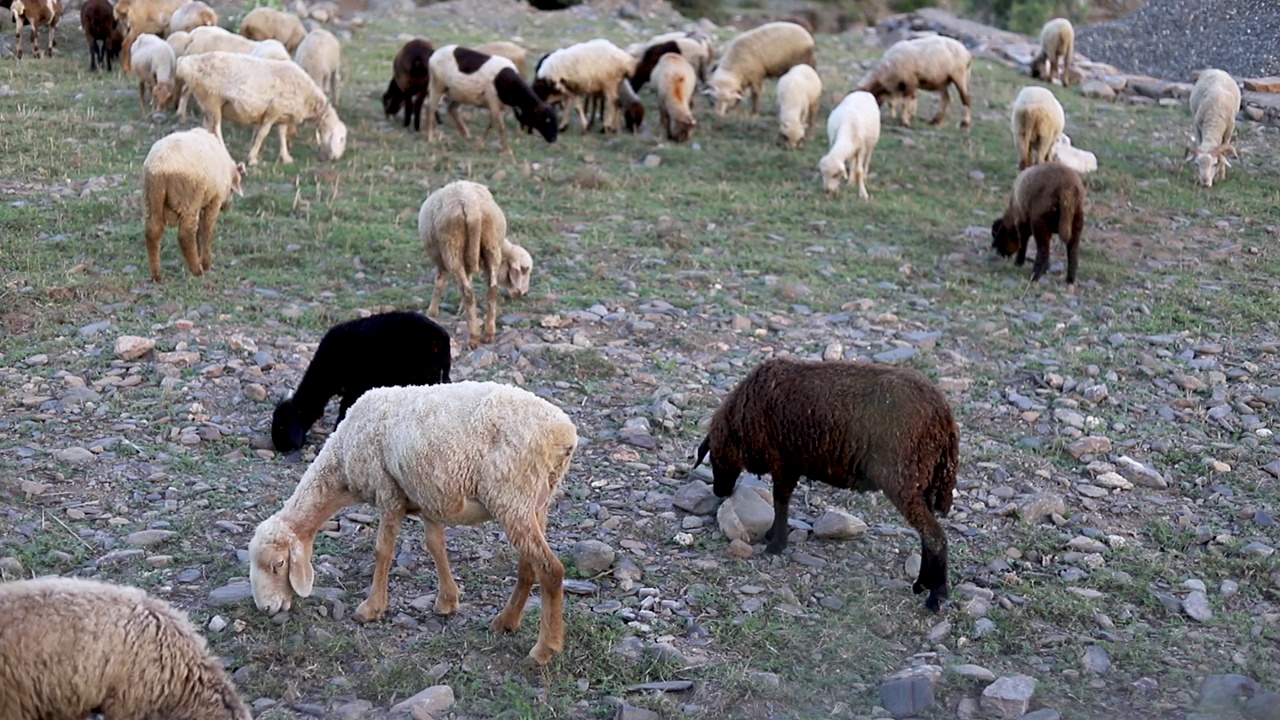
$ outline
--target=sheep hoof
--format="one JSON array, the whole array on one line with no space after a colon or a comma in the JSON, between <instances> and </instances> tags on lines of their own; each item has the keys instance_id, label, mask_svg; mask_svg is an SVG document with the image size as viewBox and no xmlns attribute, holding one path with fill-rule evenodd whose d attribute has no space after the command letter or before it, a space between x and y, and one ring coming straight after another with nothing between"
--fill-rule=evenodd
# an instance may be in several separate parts
<instances>
[{"instance_id":1,"label":"sheep hoof","mask_svg":"<svg viewBox=\"0 0 1280 720\"><path fill-rule=\"evenodd\" d=\"M559 650L550 648L550 647L540 642L529 651L529 657L535 662L540 665L546 665L554 656Z\"/></svg>"},{"instance_id":2,"label":"sheep hoof","mask_svg":"<svg viewBox=\"0 0 1280 720\"><path fill-rule=\"evenodd\" d=\"M940 611L941 595L936 591L930 593L929 597L926 599L925 604L926 609L935 613Z\"/></svg>"},{"instance_id":3,"label":"sheep hoof","mask_svg":"<svg viewBox=\"0 0 1280 720\"><path fill-rule=\"evenodd\" d=\"M357 622L362 624L373 621L381 617L385 611L385 607L375 609L369 600L367 599L360 604L353 615L353 619Z\"/></svg>"},{"instance_id":4,"label":"sheep hoof","mask_svg":"<svg viewBox=\"0 0 1280 720\"><path fill-rule=\"evenodd\" d=\"M495 632L506 632L513 633L518 632L521 624L521 616L517 613L514 618L507 618L505 612L500 614L491 622L491 629Z\"/></svg>"},{"instance_id":5,"label":"sheep hoof","mask_svg":"<svg viewBox=\"0 0 1280 720\"><path fill-rule=\"evenodd\" d=\"M458 604L458 598L454 597L446 599L443 595L438 595L433 607L433 613L444 616L451 615L457 610Z\"/></svg>"}]
</instances>

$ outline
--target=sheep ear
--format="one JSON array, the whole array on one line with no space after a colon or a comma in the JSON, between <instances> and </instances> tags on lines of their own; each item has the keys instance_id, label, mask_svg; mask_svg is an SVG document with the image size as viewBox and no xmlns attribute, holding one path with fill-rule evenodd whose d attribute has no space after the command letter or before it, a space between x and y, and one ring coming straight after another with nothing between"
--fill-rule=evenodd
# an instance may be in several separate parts
<instances>
[{"instance_id":1,"label":"sheep ear","mask_svg":"<svg viewBox=\"0 0 1280 720\"><path fill-rule=\"evenodd\" d=\"M308 597L312 592L314 577L314 571L311 564L311 548L296 538L292 538L290 548L290 557L289 578L290 584L296 593L302 597Z\"/></svg>"}]
</instances>

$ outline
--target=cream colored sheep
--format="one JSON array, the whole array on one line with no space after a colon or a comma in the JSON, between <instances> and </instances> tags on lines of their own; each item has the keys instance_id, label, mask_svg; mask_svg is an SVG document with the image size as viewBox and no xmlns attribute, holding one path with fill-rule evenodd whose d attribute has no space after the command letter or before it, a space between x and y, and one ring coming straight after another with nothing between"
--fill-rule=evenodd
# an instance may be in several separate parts
<instances>
[{"instance_id":1,"label":"cream colored sheep","mask_svg":"<svg viewBox=\"0 0 1280 720\"><path fill-rule=\"evenodd\" d=\"M175 54L175 58L184 55L187 47L191 40L191 36L189 32L185 31L178 31L167 34L166 41L173 50Z\"/></svg>"},{"instance_id":2,"label":"cream colored sheep","mask_svg":"<svg viewBox=\"0 0 1280 720\"><path fill-rule=\"evenodd\" d=\"M903 100L901 124L909 128L915 112L917 89L936 91L941 95L941 106L938 113L929 123L939 125L944 119L950 103L949 86L955 84L964 108L960 127L967 128L971 123L971 99L968 88L973 55L958 41L944 36L931 36L897 42L886 51L873 69L856 86L857 90L871 92L880 103L888 96L891 106L891 115L899 100Z\"/></svg>"},{"instance_id":3,"label":"cream colored sheep","mask_svg":"<svg viewBox=\"0 0 1280 720\"><path fill-rule=\"evenodd\" d=\"M684 142L692 137L697 124L691 110L691 103L696 85L696 72L692 66L681 54L667 53L662 56L653 70L651 75L658 98L661 125L667 138L675 142Z\"/></svg>"},{"instance_id":4,"label":"cream colored sheep","mask_svg":"<svg viewBox=\"0 0 1280 720\"><path fill-rule=\"evenodd\" d=\"M193 0L117 0L114 9L114 16L128 27L128 33L123 44L122 65L126 73L131 72L132 62L130 48L139 35L146 33L164 37L168 30L171 17L178 9Z\"/></svg>"},{"instance_id":5,"label":"cream colored sheep","mask_svg":"<svg viewBox=\"0 0 1280 720\"><path fill-rule=\"evenodd\" d=\"M345 150L347 129L319 86L296 63L274 60L266 60L238 54L217 51L179 58L176 74L196 99L206 118L206 123L222 141L221 124L224 116L233 122L258 126L247 159L248 165L255 165L263 142L273 126L277 126L280 140L280 162L287 163L294 161L288 152L286 133L289 126L313 120L317 122L317 137L325 159L338 160Z\"/></svg>"},{"instance_id":6,"label":"cream colored sheep","mask_svg":"<svg viewBox=\"0 0 1280 720\"><path fill-rule=\"evenodd\" d=\"M6 720L82 719L98 712L111 720L147 720L160 717L189 720L251 720L251 714L221 664L208 650L202 636L182 611L138 588L68 577L44 577L0 584L0 716Z\"/></svg>"},{"instance_id":7,"label":"cream colored sheep","mask_svg":"<svg viewBox=\"0 0 1280 720\"><path fill-rule=\"evenodd\" d=\"M1231 142L1235 127L1235 118L1241 104L1241 92L1234 79L1224 71L1213 69L1202 72L1193 88L1190 99L1190 110L1193 117L1193 137L1187 149L1186 162L1196 164L1198 182L1205 187L1212 187L1214 181L1225 179L1226 169L1231 166L1226 158L1227 154L1239 156Z\"/></svg>"},{"instance_id":8,"label":"cream colored sheep","mask_svg":"<svg viewBox=\"0 0 1280 720\"><path fill-rule=\"evenodd\" d=\"M336 106L339 102L340 82L341 46L337 38L327 30L318 28L311 31L299 45L294 59L327 94L332 104Z\"/></svg>"},{"instance_id":9,"label":"cream colored sheep","mask_svg":"<svg viewBox=\"0 0 1280 720\"><path fill-rule=\"evenodd\" d=\"M152 109L158 111L167 106L173 91L176 59L172 47L164 40L152 34L142 34L133 43L132 52L133 63L131 72L138 80L139 103L144 117L148 112L146 102L147 88L151 90Z\"/></svg>"},{"instance_id":10,"label":"cream colored sheep","mask_svg":"<svg viewBox=\"0 0 1280 720\"><path fill-rule=\"evenodd\" d=\"M209 26L216 26L219 20L218 15L211 7L201 0L194 0L176 9L171 16L168 23L168 35L181 31L190 31L198 27Z\"/></svg>"},{"instance_id":11,"label":"cream colored sheep","mask_svg":"<svg viewBox=\"0 0 1280 720\"><path fill-rule=\"evenodd\" d=\"M243 18L239 30L240 34L252 40L278 39L292 53L308 34L299 17L295 14L264 7L258 7L251 11Z\"/></svg>"},{"instance_id":12,"label":"cream colored sheep","mask_svg":"<svg viewBox=\"0 0 1280 720\"><path fill-rule=\"evenodd\" d=\"M188 33L188 39L183 51L178 56L194 55L217 51L232 52L243 54L250 54L262 44L217 26L196 28Z\"/></svg>"},{"instance_id":13,"label":"cream colored sheep","mask_svg":"<svg viewBox=\"0 0 1280 720\"><path fill-rule=\"evenodd\" d=\"M381 513L375 549L375 565L370 596L356 608L354 619L363 623L381 617L388 607L388 576L404 515L415 512L424 522L426 547L435 561L439 580L434 612L447 615L457 610L459 594L447 556L444 533L445 525L476 525L495 517L520 556L516 585L507 604L492 622L493 630L518 631L529 592L536 578L542 589L542 608L538 641L528 655L542 665L563 649L563 567L545 539L549 505L569 466L577 443L576 427L561 409L525 390L495 383L466 381L430 386L392 387L369 389L353 404L282 508L259 525L250 544L250 575L256 607L271 614L291 608L293 593L306 598L312 590L314 573L310 563L317 529L339 508L361 502L375 505Z\"/></svg>"},{"instance_id":14,"label":"cream colored sheep","mask_svg":"<svg viewBox=\"0 0 1280 720\"><path fill-rule=\"evenodd\" d=\"M1013 138L1019 154L1019 170L1050 160L1058 139L1065 127L1065 116L1062 106L1050 90L1039 86L1024 86L1016 98L1011 111L1011 127Z\"/></svg>"},{"instance_id":15,"label":"cream colored sheep","mask_svg":"<svg viewBox=\"0 0 1280 720\"><path fill-rule=\"evenodd\" d=\"M40 27L47 27L48 56L53 57L56 49L56 27L61 18L63 11L63 0L13 0L10 10L16 27L17 37L15 48L15 57L22 59L22 29L24 25L30 25L30 45L35 58L40 58L41 54L37 41L37 32Z\"/></svg>"},{"instance_id":16,"label":"cream colored sheep","mask_svg":"<svg viewBox=\"0 0 1280 720\"><path fill-rule=\"evenodd\" d=\"M1070 168L1082 177L1098 170L1096 154L1074 147L1070 137L1065 134L1060 135L1055 145L1051 160L1062 164Z\"/></svg>"},{"instance_id":17,"label":"cream colored sheep","mask_svg":"<svg viewBox=\"0 0 1280 720\"><path fill-rule=\"evenodd\" d=\"M779 79L776 90L779 116L779 132L780 140L788 150L800 147L812 132L817 123L822 91L822 82L816 71L809 65L801 64L795 66Z\"/></svg>"},{"instance_id":18,"label":"cream colored sheep","mask_svg":"<svg viewBox=\"0 0 1280 720\"><path fill-rule=\"evenodd\" d=\"M752 114L758 114L759 97L763 89L763 81L768 78L778 78L798 64L816 65L814 52L815 44L812 35L800 25L790 22L771 22L740 34L726 44L719 59L712 68L704 93L713 98L716 114L723 116L730 107L735 106L744 98L743 91L749 88L752 94Z\"/></svg>"},{"instance_id":19,"label":"cream colored sheep","mask_svg":"<svg viewBox=\"0 0 1280 720\"><path fill-rule=\"evenodd\" d=\"M1062 85L1066 86L1070 84L1070 75L1072 59L1074 52L1074 28L1067 18L1057 18L1046 22L1040 34L1041 50L1031 62L1031 77L1052 82L1057 75ZM1062 63L1060 75L1059 64L1060 59Z\"/></svg>"},{"instance_id":20,"label":"cream colored sheep","mask_svg":"<svg viewBox=\"0 0 1280 720\"><path fill-rule=\"evenodd\" d=\"M860 197L865 200L870 199L865 184L872 155L880 135L880 115L878 103L873 95L864 91L856 91L847 95L829 115L827 125L830 151L819 161L819 169L825 191L831 196L838 191L841 180L847 180L849 186L857 182Z\"/></svg>"},{"instance_id":21,"label":"cream colored sheep","mask_svg":"<svg viewBox=\"0 0 1280 720\"><path fill-rule=\"evenodd\" d=\"M647 43L634 44L628 47L627 52L638 58L637 68L631 79L634 88L639 91L649 81L653 69L662 56L668 53L676 53L683 56L697 72L697 77L700 82L705 81L706 73L712 62L714 49L710 37L700 31L693 33L670 33L654 37Z\"/></svg>"},{"instance_id":22,"label":"cream colored sheep","mask_svg":"<svg viewBox=\"0 0 1280 720\"><path fill-rule=\"evenodd\" d=\"M526 72L527 50L514 42L504 41L493 41L476 45L471 48L477 52L492 56L504 57L511 60L520 76L524 77Z\"/></svg>"},{"instance_id":23,"label":"cream colored sheep","mask_svg":"<svg viewBox=\"0 0 1280 720\"><path fill-rule=\"evenodd\" d=\"M160 246L165 227L177 225L179 245L191 273L198 277L212 267L212 243L219 213L230 206L232 193L242 196L241 179L245 168L233 161L220 139L202 127L186 131L173 133L155 142L143 163L143 198L145 237L151 274L155 282L161 282Z\"/></svg>"},{"instance_id":24,"label":"cream colored sheep","mask_svg":"<svg viewBox=\"0 0 1280 720\"><path fill-rule=\"evenodd\" d=\"M617 108L617 87L621 80L628 78L635 73L637 65L636 59L606 39L599 38L554 51L539 62L532 89L544 103L562 102L576 110L583 133L589 130L583 106L585 100L592 95L602 94L604 101L603 127L606 132L617 132L621 125ZM569 119L567 110L560 123L560 131L568 127Z\"/></svg>"},{"instance_id":25,"label":"cream colored sheep","mask_svg":"<svg viewBox=\"0 0 1280 720\"><path fill-rule=\"evenodd\" d=\"M441 99L447 94L449 101L448 112L462 136L469 138L470 134L458 113L458 104L464 104L489 108L489 123L484 136L497 126L503 152L510 153L503 117L504 105L512 108L518 122L529 131L537 130L549 144L554 142L558 131L556 114L518 74L512 61L504 57L488 55L456 45L448 45L433 51L427 63L430 77L428 105L427 140L432 143L436 138L436 110Z\"/></svg>"},{"instance_id":26,"label":"cream colored sheep","mask_svg":"<svg viewBox=\"0 0 1280 720\"><path fill-rule=\"evenodd\" d=\"M498 286L508 288L513 298L527 295L533 259L524 248L508 242L505 216L486 186L471 181L455 181L433 192L422 204L418 219L419 236L428 257L436 268L434 291L427 315L433 318L438 317L440 300L450 277L458 285L467 319L470 347L475 349L481 341L471 277L478 272L484 272L487 289L487 309L483 342L493 342L496 332Z\"/></svg>"},{"instance_id":27,"label":"cream colored sheep","mask_svg":"<svg viewBox=\"0 0 1280 720\"><path fill-rule=\"evenodd\" d=\"M292 61L293 59L284 45L280 41L273 39L268 39L256 42L256 46L248 55L255 58L281 61Z\"/></svg>"}]
</instances>

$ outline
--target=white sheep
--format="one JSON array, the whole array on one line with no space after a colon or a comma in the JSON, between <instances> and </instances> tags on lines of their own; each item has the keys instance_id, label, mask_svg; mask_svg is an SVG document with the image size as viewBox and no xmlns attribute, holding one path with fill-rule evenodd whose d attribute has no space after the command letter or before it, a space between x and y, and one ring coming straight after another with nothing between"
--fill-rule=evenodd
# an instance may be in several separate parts
<instances>
[{"instance_id":1,"label":"white sheep","mask_svg":"<svg viewBox=\"0 0 1280 720\"><path fill-rule=\"evenodd\" d=\"M973 55L958 41L944 36L930 36L896 42L886 51L873 69L856 86L857 90L871 92L880 103L889 98L891 109L891 118L899 100L903 100L901 124L909 128L916 106L916 90L921 89L940 92L941 106L938 113L929 123L939 125L944 119L950 103L949 86L955 85L963 105L963 116L959 127L966 128L971 125L971 99L968 88Z\"/></svg>"},{"instance_id":2,"label":"white sheep","mask_svg":"<svg viewBox=\"0 0 1280 720\"><path fill-rule=\"evenodd\" d=\"M250 11L242 20L239 30L240 34L252 40L277 39L292 53L308 34L299 17L295 14L264 7L259 7Z\"/></svg>"},{"instance_id":3,"label":"white sheep","mask_svg":"<svg viewBox=\"0 0 1280 720\"><path fill-rule=\"evenodd\" d=\"M691 138L697 124L691 109L691 103L696 85L696 72L692 66L681 54L667 53L662 56L652 72L652 79L658 98L661 125L667 138L675 142L683 142Z\"/></svg>"},{"instance_id":4,"label":"white sheep","mask_svg":"<svg viewBox=\"0 0 1280 720\"><path fill-rule=\"evenodd\" d=\"M341 47L337 37L327 30L318 28L311 31L298 46L294 59L327 94L331 102L336 106L339 102L340 82Z\"/></svg>"},{"instance_id":5,"label":"white sheep","mask_svg":"<svg viewBox=\"0 0 1280 720\"><path fill-rule=\"evenodd\" d=\"M194 0L177 8L169 19L168 26L168 35L184 30L188 32L198 27L209 26L217 26L219 17L216 12L207 4L201 0Z\"/></svg>"},{"instance_id":6,"label":"white sheep","mask_svg":"<svg viewBox=\"0 0 1280 720\"><path fill-rule=\"evenodd\" d=\"M1235 127L1235 117L1240 108L1241 96L1240 88L1231 76L1222 70L1210 69L1201 73L1193 88L1190 99L1190 111L1193 117L1193 137L1188 145L1185 163L1196 163L1198 182L1205 187L1212 187L1214 181L1225 179L1226 169L1231 166L1225 155L1239 156L1231 142Z\"/></svg>"},{"instance_id":7,"label":"white sheep","mask_svg":"<svg viewBox=\"0 0 1280 720\"><path fill-rule=\"evenodd\" d=\"M603 126L606 132L616 132L621 128L617 109L617 90L619 82L634 75L637 65L636 59L606 39L598 38L554 51L539 62L532 88L540 99L547 103L561 102L576 109L583 133L587 132L588 124L582 104L591 95L602 94L605 102ZM567 111L559 126L561 130L567 129L569 121Z\"/></svg>"},{"instance_id":8,"label":"white sheep","mask_svg":"<svg viewBox=\"0 0 1280 720\"><path fill-rule=\"evenodd\" d=\"M483 342L493 342L496 331L497 298L499 285L509 289L513 298L528 293L532 261L530 254L523 248L510 242L506 237L507 227L505 216L485 185L467 181L455 181L433 192L422 204L418 219L419 236L428 257L436 268L433 296L427 313L430 318L438 317L440 300L450 277L458 286L468 324L470 348L478 347L480 339L471 277L478 272L483 272L487 289L487 310Z\"/></svg>"},{"instance_id":9,"label":"white sheep","mask_svg":"<svg viewBox=\"0 0 1280 720\"><path fill-rule=\"evenodd\" d=\"M561 409L525 390L495 383L466 381L428 386L374 388L364 393L351 407L280 510L258 525L250 545L250 576L256 607L272 614L291 607L293 593L306 598L313 588L312 547L318 528L339 508L361 502L375 505L380 513L371 593L355 610L354 618L362 623L380 618L388 607L388 576L404 515L415 512L424 522L426 546L436 565L439 583L434 612L446 615L455 612L460 594L448 561L444 532L445 525L474 525L496 518L520 556L516 584L509 601L492 623L493 630L518 631L527 598L535 578L542 588L542 606L539 639L528 655L542 665L563 649L563 567L545 539L545 529L551 500L567 471L577 444L576 427Z\"/></svg>"},{"instance_id":10,"label":"white sheep","mask_svg":"<svg viewBox=\"0 0 1280 720\"><path fill-rule=\"evenodd\" d=\"M631 79L634 88L639 91L649 81L653 69L662 56L668 53L676 53L681 55L696 69L698 81L705 81L706 73L714 58L714 49L710 37L700 31L692 33L669 33L656 36L646 43L639 43L628 46L627 52L638 59L637 68Z\"/></svg>"},{"instance_id":11,"label":"white sheep","mask_svg":"<svg viewBox=\"0 0 1280 720\"><path fill-rule=\"evenodd\" d=\"M1064 86L1069 85L1072 59L1074 52L1074 28L1067 18L1057 18L1046 22L1040 34L1041 50L1031 62L1031 77L1052 82L1056 75ZM1061 71L1059 75L1059 64L1060 58L1062 63Z\"/></svg>"},{"instance_id":12,"label":"white sheep","mask_svg":"<svg viewBox=\"0 0 1280 720\"><path fill-rule=\"evenodd\" d=\"M1065 115L1061 104L1049 89L1038 86L1024 86L1017 96L1011 110L1011 127L1013 138L1019 154L1019 170L1050 160L1059 136L1063 133L1065 126Z\"/></svg>"},{"instance_id":13,"label":"white sheep","mask_svg":"<svg viewBox=\"0 0 1280 720\"><path fill-rule=\"evenodd\" d=\"M518 74L514 62L504 57L487 55L458 45L448 45L434 51L427 62L430 76L428 106L427 139L434 142L436 135L436 110L441 99L447 94L449 99L448 112L462 136L469 138L470 134L458 113L458 103L488 108L489 123L484 136L497 126L503 152L510 152L503 120L503 105L511 107L520 125L530 130L537 129L548 143L555 142L558 129L555 114Z\"/></svg>"},{"instance_id":14,"label":"white sheep","mask_svg":"<svg viewBox=\"0 0 1280 720\"><path fill-rule=\"evenodd\" d=\"M204 639L183 612L138 588L70 577L44 577L0 584L0 716L6 720L77 719L99 713L112 720L144 720L164 717L191 720L251 720L251 714L220 662L209 652Z\"/></svg>"},{"instance_id":15,"label":"white sheep","mask_svg":"<svg viewBox=\"0 0 1280 720\"><path fill-rule=\"evenodd\" d=\"M281 61L292 61L293 59L284 45L280 41L273 39L268 39L256 42L256 46L247 54L251 57Z\"/></svg>"},{"instance_id":16,"label":"white sheep","mask_svg":"<svg viewBox=\"0 0 1280 720\"><path fill-rule=\"evenodd\" d=\"M1052 153L1051 161L1056 161L1070 168L1082 177L1098 170L1096 154L1074 147L1070 137L1065 134L1060 135Z\"/></svg>"},{"instance_id":17,"label":"white sheep","mask_svg":"<svg viewBox=\"0 0 1280 720\"><path fill-rule=\"evenodd\" d=\"M794 149L802 145L817 123L822 91L822 82L816 71L809 65L801 64L795 66L779 79L776 90L779 118L779 132L780 140L787 149Z\"/></svg>"},{"instance_id":18,"label":"white sheep","mask_svg":"<svg viewBox=\"0 0 1280 720\"><path fill-rule=\"evenodd\" d=\"M189 31L176 31L168 34L165 39L175 53L175 58L183 56L191 38Z\"/></svg>"},{"instance_id":19,"label":"white sheep","mask_svg":"<svg viewBox=\"0 0 1280 720\"><path fill-rule=\"evenodd\" d=\"M318 124L317 137L325 157L332 160L340 159L346 146L347 129L319 86L296 63L274 60L266 60L238 54L217 51L179 58L176 74L198 102L206 118L207 125L222 140L221 123L224 116L233 122L258 126L247 158L248 165L255 165L263 142L273 126L278 126L281 162L291 163L286 136L288 126L313 120Z\"/></svg>"},{"instance_id":20,"label":"white sheep","mask_svg":"<svg viewBox=\"0 0 1280 720\"><path fill-rule=\"evenodd\" d=\"M146 96L149 87L151 92L152 109L158 111L167 106L173 93L176 58L172 47L164 40L152 34L141 34L135 40L131 49L132 63L131 72L138 80L139 103L144 117L147 113Z\"/></svg>"},{"instance_id":21,"label":"white sheep","mask_svg":"<svg viewBox=\"0 0 1280 720\"><path fill-rule=\"evenodd\" d=\"M202 127L174 133L154 142L143 164L143 199L145 236L150 270L154 281L161 283L160 246L165 227L177 225L179 245L191 273L198 277L212 267L212 243L219 214L230 206L232 193L243 196L241 181L245 166L234 163L221 140Z\"/></svg>"},{"instance_id":22,"label":"white sheep","mask_svg":"<svg viewBox=\"0 0 1280 720\"><path fill-rule=\"evenodd\" d=\"M880 116L879 107L874 95L864 91L856 91L847 95L838 106L831 111L827 124L829 151L818 163L824 190L831 196L838 191L841 180L846 180L850 186L857 181L860 197L865 200L870 199L865 184L873 152L880 135Z\"/></svg>"},{"instance_id":23,"label":"white sheep","mask_svg":"<svg viewBox=\"0 0 1280 720\"><path fill-rule=\"evenodd\" d=\"M518 74L523 77L526 71L527 51L516 43L508 41L492 41L472 46L472 49L485 55L504 57L512 61Z\"/></svg>"},{"instance_id":24,"label":"white sheep","mask_svg":"<svg viewBox=\"0 0 1280 720\"><path fill-rule=\"evenodd\" d=\"M704 94L712 97L717 115L723 116L730 107L735 106L744 98L743 91L749 88L752 94L752 115L759 112L759 97L763 89L763 81L768 78L778 78L797 64L816 66L814 51L815 45L812 35L800 25L790 22L771 22L742 33L732 39L724 46L721 57L712 68Z\"/></svg>"},{"instance_id":25,"label":"white sheep","mask_svg":"<svg viewBox=\"0 0 1280 720\"><path fill-rule=\"evenodd\" d=\"M128 34L122 44L122 62L125 73L131 72L131 46L139 35L146 33L163 36L167 33L172 15L184 5L193 0L116 0L113 11L115 18L128 29Z\"/></svg>"},{"instance_id":26,"label":"white sheep","mask_svg":"<svg viewBox=\"0 0 1280 720\"><path fill-rule=\"evenodd\" d=\"M186 33L178 33L179 38L175 41L171 35L170 43L178 57L217 51L233 52L267 59L292 60L282 42L272 39L255 41L217 26L203 26ZM189 91L180 81L174 85L179 94L178 113L179 120L185 122L190 95Z\"/></svg>"}]
</instances>

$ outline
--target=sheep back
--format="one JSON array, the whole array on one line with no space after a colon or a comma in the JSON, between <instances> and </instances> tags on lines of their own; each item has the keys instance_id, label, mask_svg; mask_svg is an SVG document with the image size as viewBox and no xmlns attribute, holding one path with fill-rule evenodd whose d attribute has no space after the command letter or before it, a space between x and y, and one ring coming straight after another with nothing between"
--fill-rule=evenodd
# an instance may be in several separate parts
<instances>
[{"instance_id":1,"label":"sheep back","mask_svg":"<svg viewBox=\"0 0 1280 720\"><path fill-rule=\"evenodd\" d=\"M261 123L268 109L279 114L278 123L297 123L319 118L330 108L325 94L304 70L293 62L257 58L247 55L218 51L192 54L188 54L179 60L177 74L204 108L215 102L222 104L223 116L234 122L251 125Z\"/></svg>"},{"instance_id":2,"label":"sheep back","mask_svg":"<svg viewBox=\"0 0 1280 720\"><path fill-rule=\"evenodd\" d=\"M742 33L725 45L720 58L711 69L707 92L715 98L717 114L723 115L729 106L740 100L743 89L750 88L757 97L764 79L779 77L797 64L816 66L814 51L815 45L812 35L801 26L791 22L771 22Z\"/></svg>"},{"instance_id":3,"label":"sheep back","mask_svg":"<svg viewBox=\"0 0 1280 720\"><path fill-rule=\"evenodd\" d=\"M441 274L456 271L464 272L468 279L483 268L496 281L501 254L501 244L506 238L507 226L505 215L486 186L470 181L454 181L434 192L421 204L418 222L419 235L429 259Z\"/></svg>"},{"instance_id":4,"label":"sheep back","mask_svg":"<svg viewBox=\"0 0 1280 720\"><path fill-rule=\"evenodd\" d=\"M1038 86L1024 86L1016 98L1011 111L1011 129L1019 154L1019 170L1048 160L1058 139L1065 127L1065 115L1061 104L1049 89Z\"/></svg>"},{"instance_id":5,"label":"sheep back","mask_svg":"<svg viewBox=\"0 0 1280 720\"><path fill-rule=\"evenodd\" d=\"M177 8L169 19L167 32L171 34L180 31L189 31L198 27L209 26L217 26L219 17L211 7L201 0L194 0Z\"/></svg>"},{"instance_id":6,"label":"sheep back","mask_svg":"<svg viewBox=\"0 0 1280 720\"><path fill-rule=\"evenodd\" d=\"M493 41L479 44L472 47L475 51L492 56L504 57L512 61L518 74L523 77L526 73L527 51L517 43L506 41Z\"/></svg>"},{"instance_id":7,"label":"sheep back","mask_svg":"<svg viewBox=\"0 0 1280 720\"><path fill-rule=\"evenodd\" d=\"M535 92L545 101L553 101L564 96L582 96L608 92L612 93L621 79L631 76L635 72L637 63L635 58L606 39L599 38L557 50L542 59L536 71Z\"/></svg>"},{"instance_id":8,"label":"sheep back","mask_svg":"<svg viewBox=\"0 0 1280 720\"><path fill-rule=\"evenodd\" d=\"M187 39L180 56L194 55L222 51L248 55L260 46L260 43L217 26L202 26L189 31Z\"/></svg>"},{"instance_id":9,"label":"sheep back","mask_svg":"<svg viewBox=\"0 0 1280 720\"><path fill-rule=\"evenodd\" d=\"M240 186L240 170L221 141L212 133L201 127L172 133L154 142L143 162L143 202L145 218L164 218L164 225L174 225L183 216L198 216L202 209L212 204L222 207L228 205L232 195Z\"/></svg>"},{"instance_id":10,"label":"sheep back","mask_svg":"<svg viewBox=\"0 0 1280 720\"><path fill-rule=\"evenodd\" d=\"M822 90L822 82L816 71L808 64L799 64L790 69L779 79L776 90L779 113L779 135L786 148L792 149L803 143L807 130L813 126L816 121Z\"/></svg>"},{"instance_id":11,"label":"sheep back","mask_svg":"<svg viewBox=\"0 0 1280 720\"><path fill-rule=\"evenodd\" d=\"M332 103L337 104L339 91L339 77L341 57L341 45L334 34L321 27L311 31L299 45L294 59L296 63L304 69L329 97Z\"/></svg>"},{"instance_id":12,"label":"sheep back","mask_svg":"<svg viewBox=\"0 0 1280 720\"><path fill-rule=\"evenodd\" d=\"M240 34L252 40L276 39L283 43L289 51L293 52L306 36L307 32L299 17L295 14L264 7L258 7L251 11L243 18L239 30Z\"/></svg>"}]
</instances>

